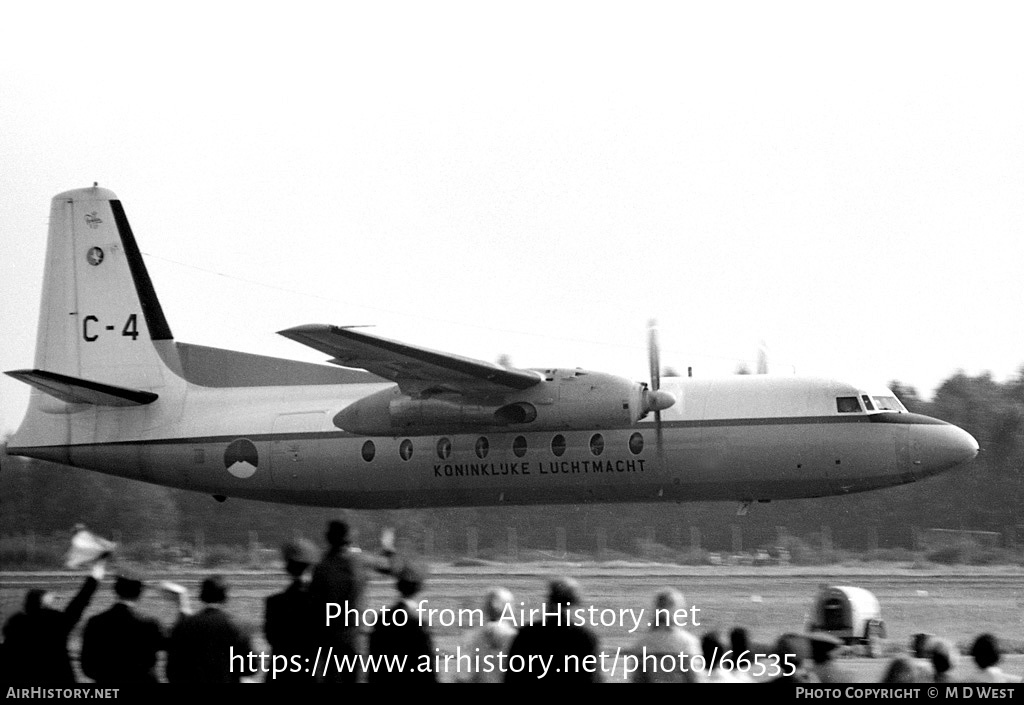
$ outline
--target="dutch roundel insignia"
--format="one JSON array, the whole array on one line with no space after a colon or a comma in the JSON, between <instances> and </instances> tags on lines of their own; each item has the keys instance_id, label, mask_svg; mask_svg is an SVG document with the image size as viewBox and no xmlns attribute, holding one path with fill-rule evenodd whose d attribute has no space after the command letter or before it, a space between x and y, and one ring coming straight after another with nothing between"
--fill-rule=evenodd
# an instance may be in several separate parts
<instances>
[{"instance_id":1,"label":"dutch roundel insignia","mask_svg":"<svg viewBox=\"0 0 1024 705\"><path fill-rule=\"evenodd\" d=\"M86 258L89 264L93 266L97 266L104 260L104 251L99 247L93 247L88 250Z\"/></svg>"},{"instance_id":2,"label":"dutch roundel insignia","mask_svg":"<svg viewBox=\"0 0 1024 705\"><path fill-rule=\"evenodd\" d=\"M256 447L249 439L235 439L226 449L224 457L224 464L229 473L240 479L246 479L255 474L258 466L258 452Z\"/></svg>"}]
</instances>

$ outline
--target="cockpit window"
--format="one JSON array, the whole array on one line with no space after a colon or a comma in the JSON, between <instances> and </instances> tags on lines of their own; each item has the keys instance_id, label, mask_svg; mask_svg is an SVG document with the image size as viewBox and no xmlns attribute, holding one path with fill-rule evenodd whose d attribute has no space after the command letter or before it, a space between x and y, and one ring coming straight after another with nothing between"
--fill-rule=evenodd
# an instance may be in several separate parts
<instances>
[{"instance_id":1,"label":"cockpit window","mask_svg":"<svg viewBox=\"0 0 1024 705\"><path fill-rule=\"evenodd\" d=\"M850 413L861 412L861 408L857 396L853 396L851 397L837 397L837 410L841 413Z\"/></svg>"},{"instance_id":2,"label":"cockpit window","mask_svg":"<svg viewBox=\"0 0 1024 705\"><path fill-rule=\"evenodd\" d=\"M897 398L893 396L874 396L873 399L879 411L887 411L906 412L907 410Z\"/></svg>"},{"instance_id":3,"label":"cockpit window","mask_svg":"<svg viewBox=\"0 0 1024 705\"><path fill-rule=\"evenodd\" d=\"M864 394L861 398L867 411L874 411L874 407L870 398L868 395Z\"/></svg>"}]
</instances>

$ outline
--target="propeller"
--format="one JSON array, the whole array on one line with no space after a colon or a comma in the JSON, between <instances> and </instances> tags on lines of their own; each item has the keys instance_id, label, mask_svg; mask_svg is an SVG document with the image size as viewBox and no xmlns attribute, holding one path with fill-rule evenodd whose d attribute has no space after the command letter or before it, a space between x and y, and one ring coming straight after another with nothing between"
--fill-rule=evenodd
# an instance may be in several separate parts
<instances>
[{"instance_id":1,"label":"propeller","mask_svg":"<svg viewBox=\"0 0 1024 705\"><path fill-rule=\"evenodd\" d=\"M656 320L651 319L648 324L648 349L650 380L650 387L644 389L643 398L644 413L654 412L656 435L656 446L660 457L662 450L662 434L661 411L669 408L675 404L676 398L669 392L660 391L660 349L658 338Z\"/></svg>"}]
</instances>

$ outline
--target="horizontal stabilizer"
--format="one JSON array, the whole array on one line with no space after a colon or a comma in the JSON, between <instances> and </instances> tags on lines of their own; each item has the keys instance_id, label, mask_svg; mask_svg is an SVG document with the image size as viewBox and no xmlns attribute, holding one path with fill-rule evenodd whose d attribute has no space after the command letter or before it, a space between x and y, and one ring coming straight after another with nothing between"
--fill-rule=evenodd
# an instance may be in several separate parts
<instances>
[{"instance_id":1,"label":"horizontal stabilizer","mask_svg":"<svg viewBox=\"0 0 1024 705\"><path fill-rule=\"evenodd\" d=\"M24 382L41 391L57 399L68 403L89 404L100 406L124 407L150 404L158 399L157 393L116 386L41 370L17 370L5 372L7 375Z\"/></svg>"}]
</instances>

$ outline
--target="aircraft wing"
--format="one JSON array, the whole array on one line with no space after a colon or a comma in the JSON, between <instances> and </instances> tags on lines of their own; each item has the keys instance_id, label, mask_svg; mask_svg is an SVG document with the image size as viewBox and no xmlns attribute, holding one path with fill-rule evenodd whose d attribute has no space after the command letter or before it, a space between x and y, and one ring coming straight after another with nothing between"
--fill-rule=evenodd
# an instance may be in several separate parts
<instances>
[{"instance_id":1,"label":"aircraft wing","mask_svg":"<svg viewBox=\"0 0 1024 705\"><path fill-rule=\"evenodd\" d=\"M494 364L414 346L343 327L319 324L310 324L279 331L279 334L332 356L330 362L345 367L360 368L397 383L404 392L415 394L434 387L471 395L485 395L491 393L506 393L511 389L524 390L539 383L543 377L532 371L505 368Z\"/></svg>"}]
</instances>

